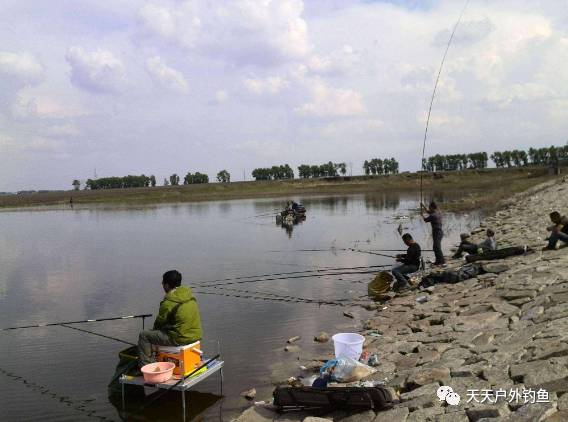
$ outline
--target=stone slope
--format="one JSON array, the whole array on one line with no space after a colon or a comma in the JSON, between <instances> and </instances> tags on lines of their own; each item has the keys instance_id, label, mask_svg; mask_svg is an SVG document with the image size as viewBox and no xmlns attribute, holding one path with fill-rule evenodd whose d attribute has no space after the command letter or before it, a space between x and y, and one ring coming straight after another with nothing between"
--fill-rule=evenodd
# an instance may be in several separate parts
<instances>
[{"instance_id":1,"label":"stone slope","mask_svg":"<svg viewBox=\"0 0 568 422\"><path fill-rule=\"evenodd\" d=\"M364 324L368 350L379 355L380 365L370 379L385 380L398 400L392 410L377 413L369 412L359 415L334 414L326 417L337 420L388 422L409 421L568 421L568 248L542 252L549 214L553 209L568 214L568 179L534 189L530 194L518 195L494 216L484 220L479 228L492 227L500 245L530 245L536 252L495 262L505 265L493 265L492 272L457 284L437 285L425 292L412 292L394 298L379 308L375 316ZM302 420L305 415L280 416L262 409L250 408L237 421ZM436 392L440 385L450 386L462 398L458 406L452 406L438 399ZM474 230L474 240L481 240L482 230ZM421 304L415 299L426 294L429 298ZM372 333L379 333L382 337L368 336Z\"/></svg>"}]
</instances>

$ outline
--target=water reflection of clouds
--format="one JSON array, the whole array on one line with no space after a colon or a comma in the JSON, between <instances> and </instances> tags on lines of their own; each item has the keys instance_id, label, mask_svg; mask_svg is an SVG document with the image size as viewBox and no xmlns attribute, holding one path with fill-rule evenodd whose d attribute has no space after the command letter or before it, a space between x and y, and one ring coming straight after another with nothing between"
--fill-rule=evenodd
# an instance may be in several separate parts
<instances>
[{"instance_id":1,"label":"water reflection of clouds","mask_svg":"<svg viewBox=\"0 0 568 422\"><path fill-rule=\"evenodd\" d=\"M308 218L289 239L274 223L275 210L284 207L285 199L260 199L168 205L137 209L105 209L3 214L0 218L5 229L0 235L0 246L4 252L0 259L0 308L5 321L15 321L23 317L33 322L99 317L127 313L155 313L163 296L160 285L161 273L172 268L180 269L188 285L197 280L213 280L246 275L281 273L318 268L368 266L394 263L392 259L342 250L351 247L363 249L393 249L404 248L391 217L400 212L410 217L403 223L426 247L430 246L430 226L424 223L415 211L418 195L373 194L330 196L297 196L292 198L304 204L308 210ZM266 297L270 294L318 300L335 300L355 297L366 294L366 281L372 279L372 273L254 282L226 287L227 296L197 294L208 344L220 338L227 354L227 392L237 397L243 383L268 387L266 369L271 361L293 359L282 351L286 339L295 335L303 335L302 348L308 353L316 349L311 339L318 332L353 326L356 322L342 316L343 307L304 303L250 299L255 294ZM445 214L446 245L454 242L476 216ZM120 328L109 325L103 332L135 336L137 327ZM251 220L254 224L242 224L244 218L264 213L268 214ZM335 250L319 252L298 252L302 249L328 249L334 246ZM238 298L228 288L251 292ZM251 346L257 353L258 359L250 360ZM288 251L269 254L268 250ZM85 338L74 334L73 339Z\"/></svg>"}]
</instances>

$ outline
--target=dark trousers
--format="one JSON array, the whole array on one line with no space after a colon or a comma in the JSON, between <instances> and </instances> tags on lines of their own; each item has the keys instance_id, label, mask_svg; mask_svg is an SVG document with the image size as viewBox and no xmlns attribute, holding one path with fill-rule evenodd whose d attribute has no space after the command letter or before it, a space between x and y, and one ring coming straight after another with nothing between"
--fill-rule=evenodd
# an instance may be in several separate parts
<instances>
[{"instance_id":1,"label":"dark trousers","mask_svg":"<svg viewBox=\"0 0 568 422\"><path fill-rule=\"evenodd\" d=\"M443 232L433 232L433 248L435 256L435 265L440 265L445 263L445 261L441 245L443 236Z\"/></svg>"},{"instance_id":2,"label":"dark trousers","mask_svg":"<svg viewBox=\"0 0 568 422\"><path fill-rule=\"evenodd\" d=\"M148 364L154 362L152 354L152 345L173 346L177 346L177 343L170 338L164 331L158 330L142 330L139 334L138 345L140 365Z\"/></svg>"},{"instance_id":3,"label":"dark trousers","mask_svg":"<svg viewBox=\"0 0 568 422\"><path fill-rule=\"evenodd\" d=\"M455 257L461 257L464 251L470 254L476 254L477 252L478 246L475 244L471 242L465 241L466 242L461 242L454 256Z\"/></svg>"},{"instance_id":4,"label":"dark trousers","mask_svg":"<svg viewBox=\"0 0 568 422\"><path fill-rule=\"evenodd\" d=\"M406 274L417 272L419 270L419 266L415 265L411 265L403 264L392 269L392 273L395 278L400 285L401 286L409 286L409 279Z\"/></svg>"},{"instance_id":5,"label":"dark trousers","mask_svg":"<svg viewBox=\"0 0 568 422\"><path fill-rule=\"evenodd\" d=\"M549 239L548 248L550 249L554 249L558 241L560 240L566 243L568 243L568 234L566 234L562 232L552 232L550 235Z\"/></svg>"}]
</instances>

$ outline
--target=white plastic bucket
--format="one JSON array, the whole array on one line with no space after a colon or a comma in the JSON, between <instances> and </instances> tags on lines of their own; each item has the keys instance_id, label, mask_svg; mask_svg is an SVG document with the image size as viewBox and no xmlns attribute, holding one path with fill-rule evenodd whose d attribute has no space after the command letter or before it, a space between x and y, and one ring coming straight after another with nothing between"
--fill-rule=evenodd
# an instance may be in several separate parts
<instances>
[{"instance_id":1,"label":"white plastic bucket","mask_svg":"<svg viewBox=\"0 0 568 422\"><path fill-rule=\"evenodd\" d=\"M363 344L366 338L356 333L339 333L332 336L332 339L334 343L335 354L336 358L342 357L346 357L351 358L358 361L362 353Z\"/></svg>"}]
</instances>

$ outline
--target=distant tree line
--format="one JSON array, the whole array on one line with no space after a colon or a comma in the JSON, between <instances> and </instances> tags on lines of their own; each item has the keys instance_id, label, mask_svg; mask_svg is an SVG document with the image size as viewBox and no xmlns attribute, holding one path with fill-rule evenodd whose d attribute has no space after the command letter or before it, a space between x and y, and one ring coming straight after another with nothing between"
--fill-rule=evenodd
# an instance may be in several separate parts
<instances>
[{"instance_id":1,"label":"distant tree line","mask_svg":"<svg viewBox=\"0 0 568 422\"><path fill-rule=\"evenodd\" d=\"M476 152L478 153L445 155L436 154L436 155L423 160L422 166L423 170L430 171L442 171L463 170L469 168L483 169L482 168L487 168L488 156L486 152Z\"/></svg>"},{"instance_id":2,"label":"distant tree line","mask_svg":"<svg viewBox=\"0 0 568 422\"><path fill-rule=\"evenodd\" d=\"M294 173L291 167L287 164L284 165L274 166L267 168L257 168L252 171L252 176L257 180L271 180L294 179Z\"/></svg>"},{"instance_id":3,"label":"distant tree line","mask_svg":"<svg viewBox=\"0 0 568 422\"><path fill-rule=\"evenodd\" d=\"M561 161L568 160L568 143L564 146L558 147L554 146L535 149L536 148L530 148L528 152L521 150L504 151L500 152L494 152L491 157L497 167L515 167L531 165L542 165L555 164Z\"/></svg>"},{"instance_id":4,"label":"distant tree line","mask_svg":"<svg viewBox=\"0 0 568 422\"><path fill-rule=\"evenodd\" d=\"M311 165L303 164L298 167L299 177L304 178L331 177L338 176L339 171L343 176L347 173L346 167L346 163L334 163L330 161L324 164L318 165Z\"/></svg>"},{"instance_id":5,"label":"distant tree line","mask_svg":"<svg viewBox=\"0 0 568 422\"><path fill-rule=\"evenodd\" d=\"M85 184L85 189L95 190L100 189L109 189L130 188L156 186L156 181L155 176L151 175L151 176L140 175L140 176L129 175L122 177L108 177L96 179L88 179ZM77 180L74 180L73 186L78 189L76 184Z\"/></svg>"},{"instance_id":6,"label":"distant tree line","mask_svg":"<svg viewBox=\"0 0 568 422\"><path fill-rule=\"evenodd\" d=\"M399 163L393 158L386 158L384 159L374 158L369 160L365 160L363 164L363 168L365 175L378 175L397 174L399 171Z\"/></svg>"}]
</instances>

